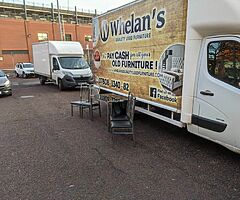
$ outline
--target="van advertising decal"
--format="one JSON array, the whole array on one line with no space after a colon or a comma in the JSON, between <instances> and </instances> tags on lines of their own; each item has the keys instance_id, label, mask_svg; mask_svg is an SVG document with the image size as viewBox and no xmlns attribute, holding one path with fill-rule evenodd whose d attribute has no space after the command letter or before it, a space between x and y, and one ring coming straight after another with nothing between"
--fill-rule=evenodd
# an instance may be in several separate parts
<instances>
[{"instance_id":1,"label":"van advertising decal","mask_svg":"<svg viewBox=\"0 0 240 200\"><path fill-rule=\"evenodd\" d=\"M94 69L95 78L101 86L110 89L125 93L130 91L136 96L140 98L178 108L181 106L181 99L182 85L184 66L184 46L185 42L187 0L178 0L174 3L166 0L157 1L151 0L147 0L138 2L127 7L124 7L101 16L93 20Z\"/></svg>"}]
</instances>

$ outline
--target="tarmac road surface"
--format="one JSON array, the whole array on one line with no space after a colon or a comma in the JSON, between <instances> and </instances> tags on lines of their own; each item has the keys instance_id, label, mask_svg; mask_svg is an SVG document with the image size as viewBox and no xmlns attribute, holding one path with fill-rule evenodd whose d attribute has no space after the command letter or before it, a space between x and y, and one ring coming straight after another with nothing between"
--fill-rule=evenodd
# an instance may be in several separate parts
<instances>
[{"instance_id":1,"label":"tarmac road surface","mask_svg":"<svg viewBox=\"0 0 240 200\"><path fill-rule=\"evenodd\" d=\"M137 113L135 119L135 130L137 141L135 146L129 136L116 136L114 144L106 126L106 106L102 104L103 114L101 119L96 112L92 122L85 113L83 120L79 117L76 109L72 118L70 114L70 101L78 99L79 92L76 90L59 92L56 86L50 84L43 86L39 84L37 79L20 79L12 78L13 86L13 96L0 98L0 200L48 200L117 199L157 200L162 199L192 199L196 200L209 199L240 199L240 156L216 144L188 133L185 129L178 128L142 114Z\"/></svg>"}]
</instances>

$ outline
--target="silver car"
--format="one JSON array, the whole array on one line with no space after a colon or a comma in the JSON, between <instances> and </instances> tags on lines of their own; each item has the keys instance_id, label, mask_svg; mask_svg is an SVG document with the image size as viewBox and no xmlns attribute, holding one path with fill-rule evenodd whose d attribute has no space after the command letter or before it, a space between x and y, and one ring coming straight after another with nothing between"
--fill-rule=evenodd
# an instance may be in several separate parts
<instances>
[{"instance_id":1,"label":"silver car","mask_svg":"<svg viewBox=\"0 0 240 200\"><path fill-rule=\"evenodd\" d=\"M1 70L0 71L0 96L8 95L12 95L12 89L10 80L9 80L7 75Z\"/></svg>"}]
</instances>

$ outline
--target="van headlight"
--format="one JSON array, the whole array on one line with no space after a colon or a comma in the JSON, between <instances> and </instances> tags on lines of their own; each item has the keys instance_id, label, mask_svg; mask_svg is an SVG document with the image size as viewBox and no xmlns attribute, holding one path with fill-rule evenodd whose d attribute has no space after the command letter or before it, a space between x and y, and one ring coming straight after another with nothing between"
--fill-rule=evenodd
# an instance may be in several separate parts
<instances>
[{"instance_id":1,"label":"van headlight","mask_svg":"<svg viewBox=\"0 0 240 200\"><path fill-rule=\"evenodd\" d=\"M93 75L91 71L90 71L87 76L92 77Z\"/></svg>"},{"instance_id":2,"label":"van headlight","mask_svg":"<svg viewBox=\"0 0 240 200\"><path fill-rule=\"evenodd\" d=\"M10 86L10 84L11 84L9 80L8 80L3 84L6 86Z\"/></svg>"}]
</instances>

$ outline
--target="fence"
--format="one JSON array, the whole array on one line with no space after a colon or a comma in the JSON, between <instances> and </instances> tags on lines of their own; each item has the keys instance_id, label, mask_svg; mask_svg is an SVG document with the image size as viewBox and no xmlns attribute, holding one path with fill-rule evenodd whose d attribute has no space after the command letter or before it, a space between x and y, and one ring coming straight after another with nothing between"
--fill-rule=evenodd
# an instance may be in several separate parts
<instances>
[{"instance_id":1,"label":"fence","mask_svg":"<svg viewBox=\"0 0 240 200\"><path fill-rule=\"evenodd\" d=\"M26 5L30 6L46 8L51 8L51 4L43 3L39 2L29 1L26 0ZM18 4L23 5L23 0L0 0L0 2L5 3ZM80 8L77 7L77 11L80 12L88 13L91 14L95 14L95 10L86 9ZM61 6L61 5L59 6L61 10L64 10L75 11L75 7L65 6ZM54 0L53 5L54 9L57 9L57 5L56 0ZM103 12L98 12L98 14L100 14Z\"/></svg>"}]
</instances>

